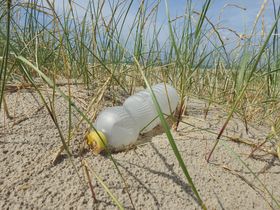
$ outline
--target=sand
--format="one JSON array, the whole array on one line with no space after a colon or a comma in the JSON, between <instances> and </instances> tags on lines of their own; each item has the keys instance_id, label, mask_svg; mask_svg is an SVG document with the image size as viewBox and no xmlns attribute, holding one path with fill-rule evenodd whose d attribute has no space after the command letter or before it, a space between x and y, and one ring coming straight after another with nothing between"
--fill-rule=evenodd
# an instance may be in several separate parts
<instances>
[{"instance_id":1,"label":"sand","mask_svg":"<svg viewBox=\"0 0 280 210\"><path fill-rule=\"evenodd\" d=\"M117 209L115 204L105 191L92 173L90 175L97 202L93 199L81 161L80 148L82 144L84 132L87 127L84 123L71 143L72 160L64 153L55 164L51 164L54 156L61 145L58 131L35 91L31 89L23 89L15 92L10 91L6 93L6 101L13 119L8 119L2 110L0 117L0 209ZM257 178L221 144L216 149L210 163L206 162L205 157L212 147L215 141L216 135L200 129L208 129L217 134L225 119L226 113L220 106L212 106L206 119L204 119L205 101L189 98L187 102L188 108L183 120L186 124L181 123L177 132L172 131L177 144L191 176L208 209L268 209L277 208L258 178L280 203L280 163L278 158L258 150L248 157L254 148L241 143L237 143L223 138L221 143L226 144L245 161L248 167L256 174ZM128 189L136 209L199 209L199 205L186 180L180 168L167 139L161 128L157 128L151 132L140 137L139 142L143 143L130 150L113 154L121 172L128 185ZM96 156L85 150L83 157L89 165L101 178L126 209L133 209L124 185L111 160L104 155ZM242 138L257 144L264 141L269 129L264 126L249 125L249 134L246 133L243 122L235 116L224 133L229 136ZM67 136L68 124L68 108L67 103L61 96L56 96L55 109L58 121L64 135ZM79 108L84 109L94 94L90 94L81 86L72 86L72 93ZM112 106L110 92L106 91L104 99L96 109L100 110L106 106ZM80 116L73 110L73 127L79 122ZM45 91L43 95L51 97L51 91ZM121 103L126 95L122 95L116 103ZM263 144L265 148L270 148L271 142Z\"/></svg>"}]
</instances>

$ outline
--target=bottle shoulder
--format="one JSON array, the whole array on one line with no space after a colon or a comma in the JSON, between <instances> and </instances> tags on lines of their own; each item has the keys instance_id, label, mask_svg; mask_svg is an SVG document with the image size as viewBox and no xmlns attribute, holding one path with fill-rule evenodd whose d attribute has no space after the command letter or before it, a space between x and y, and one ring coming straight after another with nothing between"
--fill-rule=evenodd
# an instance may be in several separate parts
<instances>
[{"instance_id":1,"label":"bottle shoulder","mask_svg":"<svg viewBox=\"0 0 280 210\"><path fill-rule=\"evenodd\" d=\"M98 128L105 128L108 130L112 129L114 127L130 127L134 125L135 124L134 120L130 114L125 110L123 106L116 106L114 107L109 107L104 110L101 112L96 120L96 123L95 123Z\"/></svg>"}]
</instances>

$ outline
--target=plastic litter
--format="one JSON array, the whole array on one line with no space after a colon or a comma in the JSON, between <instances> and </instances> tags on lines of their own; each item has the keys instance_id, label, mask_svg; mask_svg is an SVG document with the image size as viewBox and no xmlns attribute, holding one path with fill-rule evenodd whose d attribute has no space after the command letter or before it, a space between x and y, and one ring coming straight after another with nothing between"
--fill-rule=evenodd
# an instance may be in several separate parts
<instances>
[{"instance_id":1,"label":"plastic litter","mask_svg":"<svg viewBox=\"0 0 280 210\"><path fill-rule=\"evenodd\" d=\"M122 106L109 107L102 111L98 116L94 124L95 129L99 132L91 131L87 136L87 143L94 153L98 154L105 149L105 144L110 149L119 151L132 145L136 142L140 132L144 133L150 131L160 123L160 121L149 90L145 89L127 98ZM161 108L162 111L166 117L172 114L176 109L179 99L177 92L171 85L161 83L156 85L152 86L153 91Z\"/></svg>"}]
</instances>

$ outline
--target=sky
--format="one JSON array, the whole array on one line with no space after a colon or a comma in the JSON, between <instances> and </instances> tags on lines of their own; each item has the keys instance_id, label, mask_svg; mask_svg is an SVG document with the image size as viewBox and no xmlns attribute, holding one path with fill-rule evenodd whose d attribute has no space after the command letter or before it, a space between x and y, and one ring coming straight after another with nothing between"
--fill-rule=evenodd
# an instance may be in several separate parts
<instances>
[{"instance_id":1,"label":"sky","mask_svg":"<svg viewBox=\"0 0 280 210\"><path fill-rule=\"evenodd\" d=\"M257 36L261 36L262 30L262 19L265 32L268 33L274 21L273 10L273 0L212 0L210 7L206 15L213 24L219 28L219 32L224 40L234 40L238 39L236 34L224 28L228 28L240 35L243 34L250 34L254 24L257 15L263 3L267 2L262 18L260 18L257 28ZM165 3L165 0L162 0L159 6L157 25L162 26L162 30L158 38L160 42L164 42L169 36ZM185 14L185 8L187 0L167 0L169 7L171 19L174 19ZM127 18L123 32L124 36L128 33L130 29L133 25L133 21L138 8L142 0L134 0L133 4ZM83 17L86 8L88 8L88 0L73 0L79 5L76 9L78 16ZM200 12L206 0L193 0L192 2L193 10ZM103 11L104 16L110 18L111 12L108 2L117 2L117 0L104 0L106 1ZM62 1L68 2L68 0L56 0L55 3L58 10L62 13ZM152 4L158 0L144 0L149 5L154 5ZM280 4L280 0L274 0L277 8ZM118 0L120 2L124 1L127 5L131 0ZM180 27L180 20L176 22L176 27ZM194 19L199 17L194 14ZM92 1L96 2L99 0L94 0Z\"/></svg>"},{"instance_id":2,"label":"sky","mask_svg":"<svg viewBox=\"0 0 280 210\"><path fill-rule=\"evenodd\" d=\"M265 0L212 0L210 7L207 13L207 16L215 25L218 24L222 27L226 27L231 29L235 31L239 34L249 34L251 31L255 21L257 15L261 7ZM267 0L266 6L263 14L263 18L265 25L265 31L268 32L272 25L274 20L273 15L273 4L272 0ZM170 13L173 18L180 15L184 14L184 10L185 0L169 0ZM197 11L201 11L205 0L193 0L192 3L194 8L193 9ZM229 38L235 35L228 31L224 30L218 31L226 37L223 38ZM260 19L257 28L257 34L261 36L261 23L262 19ZM162 17L166 17L165 8L162 8L161 12ZM280 5L280 0L275 0L276 7ZM164 20L164 18L161 19Z\"/></svg>"}]
</instances>

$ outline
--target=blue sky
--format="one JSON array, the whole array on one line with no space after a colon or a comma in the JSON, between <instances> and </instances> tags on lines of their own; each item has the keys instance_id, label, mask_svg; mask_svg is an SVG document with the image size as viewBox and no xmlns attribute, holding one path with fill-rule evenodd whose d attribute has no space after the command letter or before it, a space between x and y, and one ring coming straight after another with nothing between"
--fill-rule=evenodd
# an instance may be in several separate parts
<instances>
[{"instance_id":1,"label":"blue sky","mask_svg":"<svg viewBox=\"0 0 280 210\"><path fill-rule=\"evenodd\" d=\"M207 15L210 19L215 21L221 14L221 23L227 25L228 27L232 27L241 32L246 24L249 28L253 23L260 8L264 0L212 0L210 8ZM177 16L183 15L185 10L186 0L167 0L170 8L170 13L173 18ZM272 24L273 19L273 9L272 0L267 0L267 5L264 14L267 26ZM159 16L161 17L162 22L166 22L165 0L162 0L160 4ZM193 0L192 3L195 11L201 11L203 4L206 0ZM142 0L134 0L134 5L129 15L133 16L141 1ZM73 0L85 8L87 8L88 2L90 0ZM62 1L69 2L68 1L55 0L58 7L62 7ZM234 5L234 4L246 9L245 11L229 5ZM150 4L157 1L154 0L145 0ZM280 0L275 0L276 6L279 6ZM80 8L78 12L82 14L84 9ZM106 12L106 5L104 11L109 15L111 11ZM109 1L113 2L117 0L105 0L105 2ZM93 2L97 2L96 0ZM126 1L129 2L129 0Z\"/></svg>"},{"instance_id":2,"label":"blue sky","mask_svg":"<svg viewBox=\"0 0 280 210\"><path fill-rule=\"evenodd\" d=\"M217 26L229 28L235 31L239 34L250 34L257 15L264 1L265 0L212 0L210 8L207 13L207 17ZM162 32L159 37L160 42L164 42L164 40L168 39L169 34L167 24L167 19L165 7L165 0L161 0L158 16L158 26L163 25ZM184 15L185 12L186 0L167 0L169 5L170 11L171 19ZM263 18L264 22L265 30L266 34L270 29L274 20L273 15L273 7L272 0L267 0L267 2ZM126 30L129 31L131 27L141 0L134 0L133 5L128 15L126 22L125 30L123 32L124 36L126 35ZM220 29L219 31L223 39L233 41L239 38L228 30ZM200 12L205 1L206 0L193 0L192 2L193 10ZM103 12L104 16L109 18L111 13L108 3L106 3ZM86 9L89 0L74 0L80 5ZM257 28L257 36L261 36L261 23L262 19L260 19ZM77 14L83 16L85 9L77 6ZM61 11L62 4L60 0L56 0L56 8ZM158 0L146 0L147 4L150 5ZM280 4L280 0L275 0L276 6L277 8ZM105 3L109 1L112 3L118 0L105 0ZM180 21L177 22L177 27L180 27ZM243 9L238 8L232 5L237 5ZM194 15L194 20L198 16ZM127 0L127 4L131 1ZM96 3L98 0L94 0ZM63 1L68 2L68 0Z\"/></svg>"},{"instance_id":3,"label":"blue sky","mask_svg":"<svg viewBox=\"0 0 280 210\"><path fill-rule=\"evenodd\" d=\"M262 0L212 0L210 8L207 13L207 17L215 24L219 23L221 27L227 27L232 29L241 34L250 33L255 20L258 13L264 1ZM180 15L184 14L184 10L185 0L169 0L170 13L173 18ZM273 4L272 0L267 0L267 3L263 15L265 26L266 33L272 25L273 21ZM203 5L205 1L203 0L192 0L193 6L195 11L201 11ZM261 18L258 24L258 35L262 34L261 33ZM228 32L221 30L221 33L225 35L231 36L232 35ZM279 6L280 0L275 0L276 6ZM163 7L162 11L162 16L165 16L165 11ZM237 5L242 8L247 10L240 9L232 5Z\"/></svg>"}]
</instances>

